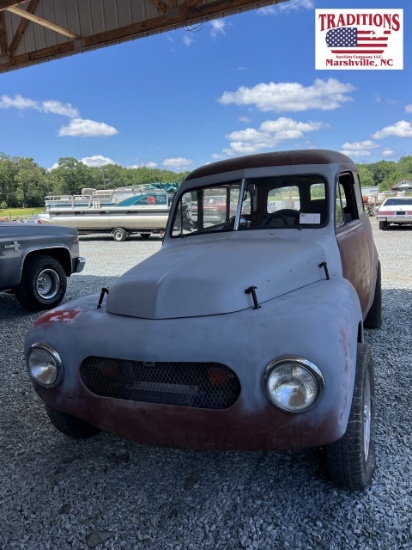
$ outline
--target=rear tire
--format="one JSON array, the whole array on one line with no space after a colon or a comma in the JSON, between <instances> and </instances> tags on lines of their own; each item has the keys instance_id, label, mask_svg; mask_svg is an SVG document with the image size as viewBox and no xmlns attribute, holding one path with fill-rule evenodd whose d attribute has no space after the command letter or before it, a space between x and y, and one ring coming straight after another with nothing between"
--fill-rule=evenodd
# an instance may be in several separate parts
<instances>
[{"instance_id":1,"label":"rear tire","mask_svg":"<svg viewBox=\"0 0 412 550\"><path fill-rule=\"evenodd\" d=\"M326 462L332 482L339 487L350 489L363 490L370 484L376 467L376 461L374 440L375 434L374 418L375 406L375 398L373 365L369 347L365 344L357 344L357 359L353 399L346 432L341 439L325 448Z\"/></svg>"},{"instance_id":2,"label":"rear tire","mask_svg":"<svg viewBox=\"0 0 412 550\"><path fill-rule=\"evenodd\" d=\"M386 228L388 224L386 221L379 221L379 229L383 230L386 229Z\"/></svg>"},{"instance_id":3,"label":"rear tire","mask_svg":"<svg viewBox=\"0 0 412 550\"><path fill-rule=\"evenodd\" d=\"M85 439L93 436L100 432L99 429L80 419L68 414L53 408L46 404L45 406L47 414L51 422L56 429L65 435L75 439Z\"/></svg>"},{"instance_id":4,"label":"rear tire","mask_svg":"<svg viewBox=\"0 0 412 550\"><path fill-rule=\"evenodd\" d=\"M381 278L381 266L379 261L378 266L377 276L374 299L371 307L364 322L364 328L369 329L377 329L381 328L382 324L382 301Z\"/></svg>"},{"instance_id":5,"label":"rear tire","mask_svg":"<svg viewBox=\"0 0 412 550\"><path fill-rule=\"evenodd\" d=\"M26 308L33 311L37 311L45 309L51 309L58 306L64 298L67 286L67 276L60 262L54 258L49 256L37 256L26 261L24 267L20 284L15 290L15 294L20 303Z\"/></svg>"}]
</instances>

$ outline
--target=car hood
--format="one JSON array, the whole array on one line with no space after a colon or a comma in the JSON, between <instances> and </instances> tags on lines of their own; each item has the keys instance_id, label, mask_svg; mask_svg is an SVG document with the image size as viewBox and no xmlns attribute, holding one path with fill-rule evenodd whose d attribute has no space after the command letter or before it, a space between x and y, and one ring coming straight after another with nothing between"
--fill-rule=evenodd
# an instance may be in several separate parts
<instances>
[{"instance_id":1,"label":"car hood","mask_svg":"<svg viewBox=\"0 0 412 550\"><path fill-rule=\"evenodd\" d=\"M325 253L319 245L305 241L294 241L273 238L235 239L190 243L163 249L127 272L111 287L107 299L107 311L114 314L150 319L166 319L226 314L254 306L253 295L244 291L251 287L256 287L256 296L259 304L325 278L325 270L319 265L325 261Z\"/></svg>"}]
</instances>

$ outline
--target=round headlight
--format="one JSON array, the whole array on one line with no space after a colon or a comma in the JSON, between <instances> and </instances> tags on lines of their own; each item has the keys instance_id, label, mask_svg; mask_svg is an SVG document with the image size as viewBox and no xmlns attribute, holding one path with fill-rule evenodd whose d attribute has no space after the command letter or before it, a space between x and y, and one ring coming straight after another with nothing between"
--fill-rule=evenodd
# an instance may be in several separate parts
<instances>
[{"instance_id":1,"label":"round headlight","mask_svg":"<svg viewBox=\"0 0 412 550\"><path fill-rule=\"evenodd\" d=\"M270 401L277 407L284 411L295 413L308 411L315 405L321 394L323 387L323 377L319 369L312 363L302 358L289 356L281 358L269 364L266 370L265 377L265 390Z\"/></svg>"},{"instance_id":2,"label":"round headlight","mask_svg":"<svg viewBox=\"0 0 412 550\"><path fill-rule=\"evenodd\" d=\"M63 372L63 367L61 359L56 350L46 343L39 343L31 346L31 347L28 353L27 364L30 376L39 384L45 387L52 387L57 385L61 380Z\"/></svg>"}]
</instances>

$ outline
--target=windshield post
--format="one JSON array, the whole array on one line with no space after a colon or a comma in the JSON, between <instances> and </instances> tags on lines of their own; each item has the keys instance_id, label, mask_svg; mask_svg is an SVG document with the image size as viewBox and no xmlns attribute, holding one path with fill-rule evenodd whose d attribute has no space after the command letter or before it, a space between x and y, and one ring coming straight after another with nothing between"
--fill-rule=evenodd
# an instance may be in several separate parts
<instances>
[{"instance_id":1,"label":"windshield post","mask_svg":"<svg viewBox=\"0 0 412 550\"><path fill-rule=\"evenodd\" d=\"M246 184L246 178L242 178L241 185L239 193L239 197L237 206L236 215L235 221L233 229L237 231L239 227L242 208L243 202L243 198L245 190Z\"/></svg>"}]
</instances>

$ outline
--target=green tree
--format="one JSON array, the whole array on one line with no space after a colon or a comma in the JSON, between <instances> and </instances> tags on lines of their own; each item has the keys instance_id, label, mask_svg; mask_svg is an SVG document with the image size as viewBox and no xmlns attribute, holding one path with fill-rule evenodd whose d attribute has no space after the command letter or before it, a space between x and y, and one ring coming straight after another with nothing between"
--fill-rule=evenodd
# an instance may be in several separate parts
<instances>
[{"instance_id":1,"label":"green tree","mask_svg":"<svg viewBox=\"0 0 412 550\"><path fill-rule=\"evenodd\" d=\"M67 157L63 158L60 158L57 167L51 170L48 176L49 190L49 194L80 194L82 188L86 187L90 187L90 168L81 162L72 157Z\"/></svg>"},{"instance_id":2,"label":"green tree","mask_svg":"<svg viewBox=\"0 0 412 550\"><path fill-rule=\"evenodd\" d=\"M14 207L19 205L16 197L15 178L18 171L18 158L11 158L4 153L0 153L0 201L7 202L8 207Z\"/></svg>"},{"instance_id":3,"label":"green tree","mask_svg":"<svg viewBox=\"0 0 412 550\"><path fill-rule=\"evenodd\" d=\"M396 162L383 160L376 163L369 164L367 165L369 170L372 175L373 180L375 186L381 186L382 182L388 178L397 168Z\"/></svg>"},{"instance_id":4,"label":"green tree","mask_svg":"<svg viewBox=\"0 0 412 550\"><path fill-rule=\"evenodd\" d=\"M375 186L375 184L371 173L367 165L358 165L359 174L362 187L371 187Z\"/></svg>"},{"instance_id":5,"label":"green tree","mask_svg":"<svg viewBox=\"0 0 412 550\"><path fill-rule=\"evenodd\" d=\"M41 168L30 158L20 158L18 164L18 170L15 179L16 190L15 192L17 200L20 202L23 208L30 206L41 206L43 203L46 187L45 169Z\"/></svg>"}]
</instances>

